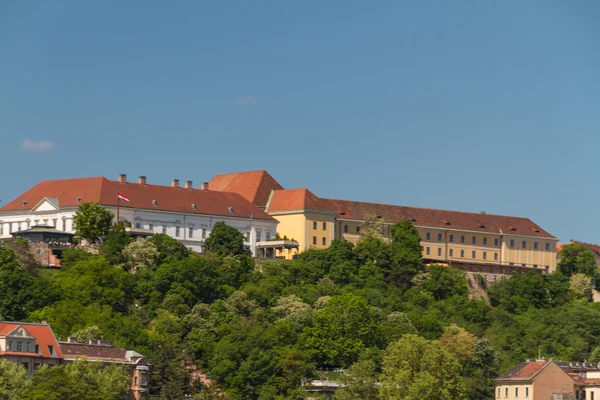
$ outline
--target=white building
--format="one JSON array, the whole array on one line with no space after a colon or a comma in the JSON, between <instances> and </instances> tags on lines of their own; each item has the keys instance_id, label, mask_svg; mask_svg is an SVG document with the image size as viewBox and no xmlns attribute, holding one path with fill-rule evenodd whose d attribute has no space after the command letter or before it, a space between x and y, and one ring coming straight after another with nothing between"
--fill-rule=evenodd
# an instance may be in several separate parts
<instances>
[{"instance_id":1,"label":"white building","mask_svg":"<svg viewBox=\"0 0 600 400\"><path fill-rule=\"evenodd\" d=\"M126 175L120 175L116 182L103 177L79 178L41 182L14 200L0 208L0 239L10 239L12 233L38 225L50 225L59 230L74 233L74 216L80 204L87 202L98 202L131 226L131 230L141 233L164 233L176 239L192 250L201 252L204 241L209 235L215 223L222 221L231 226L236 228L245 235L247 244L255 256L257 242L266 241L276 234L277 221L238 193L211 191L206 182L201 189L193 188L191 180L181 187L177 179L169 186L147 184L146 177L142 176L135 182L127 182ZM118 199L118 193L130 199L129 203Z\"/></svg>"}]
</instances>

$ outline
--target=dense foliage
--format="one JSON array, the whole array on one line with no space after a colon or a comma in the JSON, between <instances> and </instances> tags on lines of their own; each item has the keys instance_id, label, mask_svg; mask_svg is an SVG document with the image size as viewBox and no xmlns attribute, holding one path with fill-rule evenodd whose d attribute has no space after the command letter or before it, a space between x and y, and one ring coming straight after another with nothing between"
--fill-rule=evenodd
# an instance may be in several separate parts
<instances>
[{"instance_id":1,"label":"dense foliage","mask_svg":"<svg viewBox=\"0 0 600 400\"><path fill-rule=\"evenodd\" d=\"M183 245L165 235L156 235L143 242L131 240L119 226L112 229L97 256L80 249L65 250L61 271L42 271L23 268L13 251L0 246L0 313L4 319L49 321L58 337L76 336L109 339L150 357L152 393L164 399L179 399L189 395L197 399L303 399L302 381L323 376L342 380L346 386L335 395L339 399L493 399L492 381L501 371L539 353L557 359L580 361L600 358L600 304L591 303L586 291L590 278L596 274L583 250L576 252L561 269L573 278L559 272L544 277L533 272L504 279L488 288L489 301L471 299L465 272L450 268L424 265L417 232L408 220L392 226L392 242L366 235L357 246L335 240L327 250L308 250L292 261L255 261L249 257L240 234L222 226L209 242L209 256L190 253ZM50 371L39 375L31 382L42 390L52 387L54 379L67 385L72 374ZM193 371L203 371L215 384L209 390L191 376ZM328 372L338 368L347 369L344 374ZM19 373L7 372L18 380Z\"/></svg>"}]
</instances>

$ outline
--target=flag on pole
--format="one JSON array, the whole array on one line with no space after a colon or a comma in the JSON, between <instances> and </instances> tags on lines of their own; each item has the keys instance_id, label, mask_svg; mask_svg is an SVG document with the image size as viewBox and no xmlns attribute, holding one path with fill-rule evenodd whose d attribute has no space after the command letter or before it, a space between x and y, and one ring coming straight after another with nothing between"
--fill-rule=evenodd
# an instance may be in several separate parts
<instances>
[{"instance_id":1,"label":"flag on pole","mask_svg":"<svg viewBox=\"0 0 600 400\"><path fill-rule=\"evenodd\" d=\"M125 196L120 193L118 193L118 199L128 202L131 200L129 198Z\"/></svg>"}]
</instances>

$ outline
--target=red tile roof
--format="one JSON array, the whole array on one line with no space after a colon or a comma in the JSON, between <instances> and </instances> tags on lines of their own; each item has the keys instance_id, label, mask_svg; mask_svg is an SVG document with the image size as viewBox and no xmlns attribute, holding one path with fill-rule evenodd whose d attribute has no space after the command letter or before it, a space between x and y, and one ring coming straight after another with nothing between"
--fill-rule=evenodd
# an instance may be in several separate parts
<instances>
[{"instance_id":1,"label":"red tile roof","mask_svg":"<svg viewBox=\"0 0 600 400\"><path fill-rule=\"evenodd\" d=\"M103 177L67 179L41 182L11 202L0 208L0 212L11 211L30 210L46 197L56 199L61 207L77 207L80 203L89 202L97 202L105 206L117 207L117 194L120 193L129 198L130 202L120 201L121 208L133 208L236 217L272 220L272 218L240 195L236 193L179 188L157 185L143 185L131 182L125 183L109 180ZM157 200L157 206L153 206L153 200ZM233 207L233 213L229 212L229 207ZM196 210L191 206L196 203Z\"/></svg>"},{"instance_id":2,"label":"red tile roof","mask_svg":"<svg viewBox=\"0 0 600 400\"><path fill-rule=\"evenodd\" d=\"M536 361L532 362L526 362L522 363L517 366L507 371L497 379L500 380L509 380L513 379L520 380L527 380L531 379L540 371L548 365L552 361Z\"/></svg>"},{"instance_id":3,"label":"red tile roof","mask_svg":"<svg viewBox=\"0 0 600 400\"><path fill-rule=\"evenodd\" d=\"M405 219L410 219L417 226L496 233L549 238L555 238L529 219L525 218L434 209L380 204L354 201L319 198L307 189L291 189L287 190L277 190L273 192L267 211L271 213L306 209L315 210L324 210L337 212L337 219L363 221L367 215L381 216L385 222L392 223Z\"/></svg>"},{"instance_id":4,"label":"red tile roof","mask_svg":"<svg viewBox=\"0 0 600 400\"><path fill-rule=\"evenodd\" d=\"M8 334L18 327L21 326L32 336L36 338L36 343L39 347L42 356L46 358L63 358L63 356L57 341L50 326L46 324L23 323L19 322L0 322L0 336L4 336ZM54 355L51 355L48 346L52 346L54 350ZM36 353L25 353L28 354L33 354L33 356L40 356Z\"/></svg>"},{"instance_id":5,"label":"red tile roof","mask_svg":"<svg viewBox=\"0 0 600 400\"><path fill-rule=\"evenodd\" d=\"M274 190L268 205L268 213L274 213L280 211L305 210L332 211L328 202L318 197L307 189L303 188L298 189Z\"/></svg>"},{"instance_id":6,"label":"red tile roof","mask_svg":"<svg viewBox=\"0 0 600 400\"><path fill-rule=\"evenodd\" d=\"M61 342L60 346L63 353L66 358L71 358L84 357L91 361L97 360L98 361L106 361L111 360L123 362L129 362L126 356L127 349L117 346L92 345L88 344L72 343Z\"/></svg>"},{"instance_id":7,"label":"red tile roof","mask_svg":"<svg viewBox=\"0 0 600 400\"><path fill-rule=\"evenodd\" d=\"M210 182L209 185L210 190L237 193L249 201L258 206L264 207L268 201L271 190L280 190L284 188L265 170L242 172L216 175Z\"/></svg>"}]
</instances>

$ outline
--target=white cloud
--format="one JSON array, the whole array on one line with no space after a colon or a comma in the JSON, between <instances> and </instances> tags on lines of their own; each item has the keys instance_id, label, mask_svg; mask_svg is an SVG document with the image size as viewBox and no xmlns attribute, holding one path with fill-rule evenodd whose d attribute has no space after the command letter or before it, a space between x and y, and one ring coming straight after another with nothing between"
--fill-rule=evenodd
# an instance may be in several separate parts
<instances>
[{"instance_id":1,"label":"white cloud","mask_svg":"<svg viewBox=\"0 0 600 400\"><path fill-rule=\"evenodd\" d=\"M39 141L35 141L27 139L22 142L21 146L21 150L27 152L45 152L51 150L54 146L52 142L43 140Z\"/></svg>"},{"instance_id":2,"label":"white cloud","mask_svg":"<svg viewBox=\"0 0 600 400\"><path fill-rule=\"evenodd\" d=\"M244 96L242 97L237 97L233 102L233 104L240 105L255 105L257 102L255 97L253 96Z\"/></svg>"}]
</instances>

